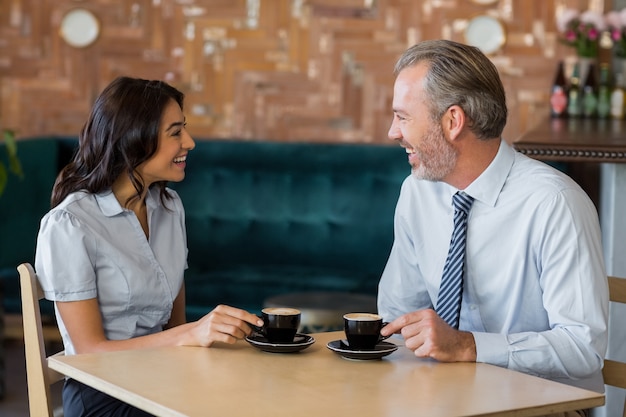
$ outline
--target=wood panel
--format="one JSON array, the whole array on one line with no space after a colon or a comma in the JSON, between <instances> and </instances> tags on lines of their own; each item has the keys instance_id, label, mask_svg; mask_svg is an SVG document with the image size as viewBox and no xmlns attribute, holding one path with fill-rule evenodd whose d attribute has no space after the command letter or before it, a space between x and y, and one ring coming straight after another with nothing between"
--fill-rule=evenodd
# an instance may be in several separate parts
<instances>
[{"instance_id":1,"label":"wood panel","mask_svg":"<svg viewBox=\"0 0 626 417\"><path fill-rule=\"evenodd\" d=\"M118 74L166 80L187 93L186 112L191 133L198 138L212 137L307 141L385 142L391 115L393 64L405 48L422 39L445 37L464 42L463 32L469 18L481 13L500 18L507 28L507 45L491 57L501 71L508 98L511 119L504 133L508 139L516 138L548 114L548 92L557 60L571 55L572 51L556 43L554 16L558 7L603 8L611 0L500 0L487 7L468 0L142 0L120 2L111 0L0 0L0 127L17 129L19 138L43 134L77 135L96 95ZM83 48L72 48L59 37L60 21L69 10L80 7L92 11L100 22L101 32L95 43Z\"/></svg>"}]
</instances>

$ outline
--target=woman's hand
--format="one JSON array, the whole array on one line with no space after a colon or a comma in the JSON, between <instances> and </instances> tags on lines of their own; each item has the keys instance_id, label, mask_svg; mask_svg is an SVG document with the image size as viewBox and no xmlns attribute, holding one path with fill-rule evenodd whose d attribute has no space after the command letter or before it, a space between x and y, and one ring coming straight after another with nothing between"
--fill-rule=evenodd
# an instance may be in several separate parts
<instances>
[{"instance_id":1,"label":"woman's hand","mask_svg":"<svg viewBox=\"0 0 626 417\"><path fill-rule=\"evenodd\" d=\"M194 323L190 331L195 342L190 344L208 347L212 346L216 342L222 342L231 344L249 335L252 331L250 324L257 326L263 326L263 321L257 316L244 310L225 305L218 305L215 309Z\"/></svg>"}]
</instances>

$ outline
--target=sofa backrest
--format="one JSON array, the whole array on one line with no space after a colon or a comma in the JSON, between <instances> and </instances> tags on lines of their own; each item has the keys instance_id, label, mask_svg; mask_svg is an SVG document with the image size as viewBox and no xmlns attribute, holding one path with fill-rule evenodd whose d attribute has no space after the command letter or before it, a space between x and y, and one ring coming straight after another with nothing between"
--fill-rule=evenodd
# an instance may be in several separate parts
<instances>
[{"instance_id":1,"label":"sofa backrest","mask_svg":"<svg viewBox=\"0 0 626 417\"><path fill-rule=\"evenodd\" d=\"M19 283L16 269L19 264L25 262L34 262L36 241L40 220L50 208L50 198L53 184L60 167L69 161L77 142L75 138L47 137L41 138L26 139L18 141L17 153L23 170L23 179L10 174L6 189L0 199L0 285L5 295L4 304L8 312L20 312L19 294ZM7 165L7 159L4 144L0 144L0 159Z\"/></svg>"},{"instance_id":2,"label":"sofa backrest","mask_svg":"<svg viewBox=\"0 0 626 417\"><path fill-rule=\"evenodd\" d=\"M3 236L0 240L0 265L17 267L21 262L31 262L34 258L34 246L38 229L39 221L49 208L50 194L57 170L56 162L57 146L55 141L38 139L18 142L18 154L22 167L24 175L21 179L11 174L5 191L0 198L0 232ZM4 144L0 150L0 156L6 164Z\"/></svg>"},{"instance_id":3,"label":"sofa backrest","mask_svg":"<svg viewBox=\"0 0 626 417\"><path fill-rule=\"evenodd\" d=\"M393 240L393 215L402 180L411 172L401 147L360 144L286 143L211 140L197 141L195 149L188 155L185 181L171 186L179 192L185 206L190 253L189 262L191 268L210 270L235 265L240 267L261 268L273 265L288 265L345 270L379 277Z\"/></svg>"},{"instance_id":4,"label":"sofa backrest","mask_svg":"<svg viewBox=\"0 0 626 417\"><path fill-rule=\"evenodd\" d=\"M276 276L265 272L282 270L282 276L300 277L305 271L324 287L332 285L345 290L347 282L339 282L337 277L361 277L364 283L350 284L351 290L374 292L392 243L393 235L393 215L402 180L411 172L401 147L361 144L286 143L228 140L197 140L195 149L188 156L185 181L170 185L181 195L186 211L190 269L186 275L191 284L187 300L206 304L211 296L228 302L230 287L223 282L235 276L231 291L240 293L250 277ZM57 173L72 158L78 139L70 137L47 137L18 141L18 153L25 173L22 180L12 177L0 201L0 292L4 292L3 306L10 312L20 312L19 289L16 267L21 262L33 262L40 219L50 208L50 195ZM276 292L298 287L296 282L274 282L271 291ZM251 294L251 302L257 303L270 293ZM246 304L239 294L232 303ZM213 286L205 290L195 290L211 282ZM257 291L259 283L254 283L247 291ZM0 148L0 158L4 157L4 149Z\"/></svg>"}]
</instances>

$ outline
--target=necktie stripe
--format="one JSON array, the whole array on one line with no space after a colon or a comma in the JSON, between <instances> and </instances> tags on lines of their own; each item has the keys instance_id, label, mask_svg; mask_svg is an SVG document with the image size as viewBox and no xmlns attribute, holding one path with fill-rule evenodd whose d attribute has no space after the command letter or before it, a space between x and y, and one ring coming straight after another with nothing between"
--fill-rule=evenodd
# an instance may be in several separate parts
<instances>
[{"instance_id":1,"label":"necktie stripe","mask_svg":"<svg viewBox=\"0 0 626 417\"><path fill-rule=\"evenodd\" d=\"M467 217L474 199L470 196L461 192L457 192L453 197L453 204L455 208L454 219L454 229L451 237L451 241L449 251L443 271L438 298L436 310L437 314L451 326L458 329L460 309L462 296L466 241Z\"/></svg>"}]
</instances>

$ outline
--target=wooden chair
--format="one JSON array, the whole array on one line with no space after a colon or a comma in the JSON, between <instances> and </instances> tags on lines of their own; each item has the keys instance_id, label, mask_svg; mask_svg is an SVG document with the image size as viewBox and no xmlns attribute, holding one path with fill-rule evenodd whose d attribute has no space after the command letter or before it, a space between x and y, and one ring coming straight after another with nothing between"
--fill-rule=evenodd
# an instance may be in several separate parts
<instances>
[{"instance_id":1,"label":"wooden chair","mask_svg":"<svg viewBox=\"0 0 626 417\"><path fill-rule=\"evenodd\" d=\"M605 359L604 363L603 374L605 384L621 388L626 390L626 363ZM626 279L614 277L608 277L610 300L611 302L626 303ZM623 417L626 417L626 401L625 401L623 413Z\"/></svg>"},{"instance_id":2,"label":"wooden chair","mask_svg":"<svg viewBox=\"0 0 626 417\"><path fill-rule=\"evenodd\" d=\"M46 355L39 302L43 297L43 292L33 267L26 262L17 267L20 278L22 308L25 352L29 408L31 416L43 416L54 417L62 414L62 410L53 410L52 405L50 385L63 379L63 375L48 368L48 364ZM65 352L60 352L56 354L61 356Z\"/></svg>"}]
</instances>

